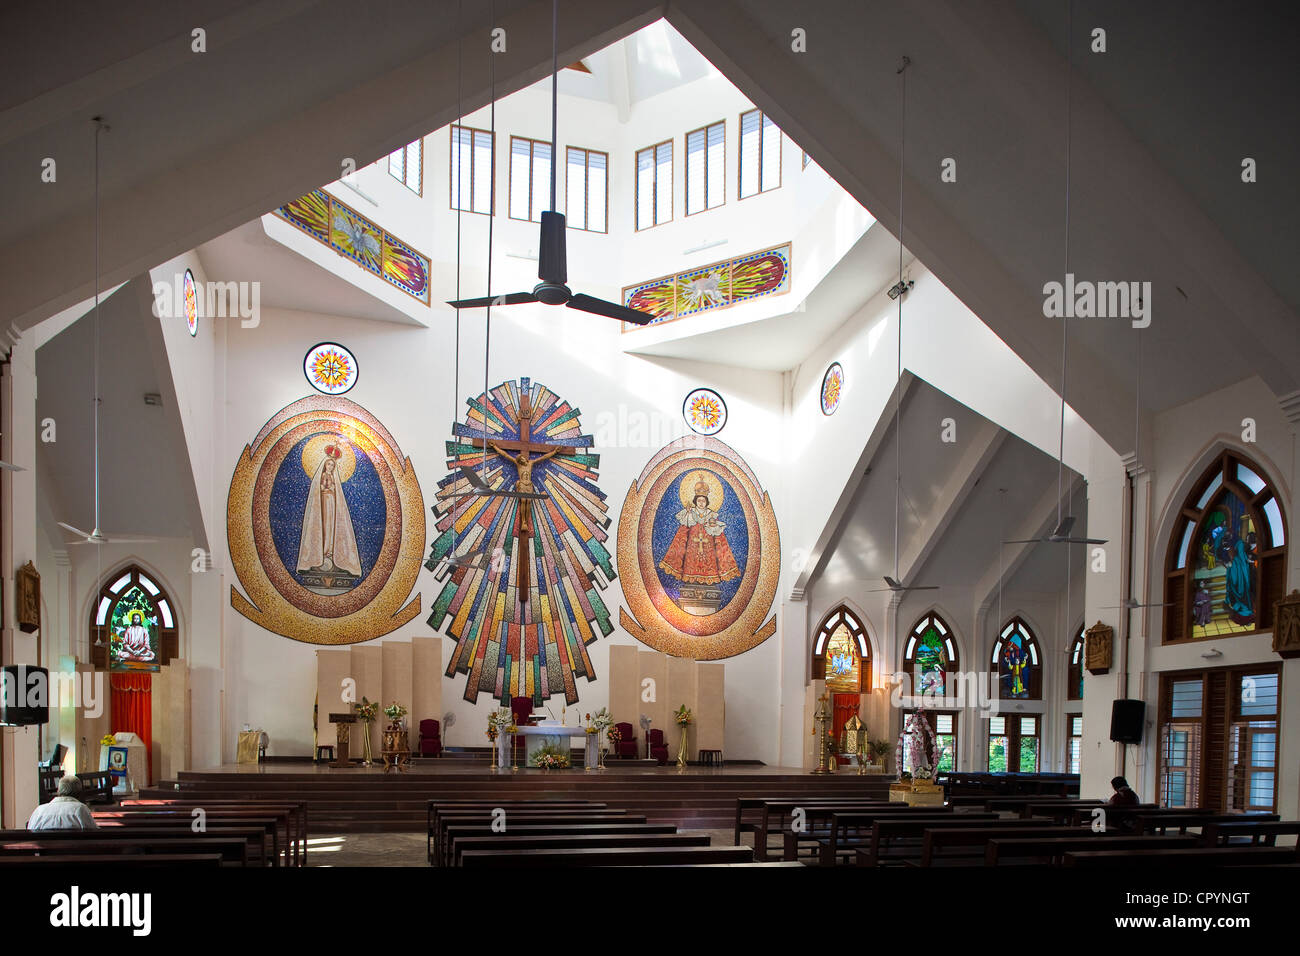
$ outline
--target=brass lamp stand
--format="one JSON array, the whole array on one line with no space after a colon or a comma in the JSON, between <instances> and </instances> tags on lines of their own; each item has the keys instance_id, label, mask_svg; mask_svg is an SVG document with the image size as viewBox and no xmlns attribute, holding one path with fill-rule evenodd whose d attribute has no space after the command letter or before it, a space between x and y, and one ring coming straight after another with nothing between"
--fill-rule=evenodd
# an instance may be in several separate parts
<instances>
[{"instance_id":1,"label":"brass lamp stand","mask_svg":"<svg viewBox=\"0 0 1300 956\"><path fill-rule=\"evenodd\" d=\"M820 731L815 731L818 735L820 748L817 766L810 772L816 774L826 774L832 772L828 760L833 759L826 748L826 735L825 725L829 718L826 708L828 698L824 694L819 700L819 706L814 718L815 722L820 724Z\"/></svg>"}]
</instances>

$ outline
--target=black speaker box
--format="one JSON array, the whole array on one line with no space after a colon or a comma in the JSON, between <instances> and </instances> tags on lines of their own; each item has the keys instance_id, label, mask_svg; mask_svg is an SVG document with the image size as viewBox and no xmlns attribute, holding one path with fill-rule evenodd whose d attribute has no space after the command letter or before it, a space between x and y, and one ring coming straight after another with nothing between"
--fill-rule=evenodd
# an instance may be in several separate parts
<instances>
[{"instance_id":1,"label":"black speaker box","mask_svg":"<svg viewBox=\"0 0 1300 956\"><path fill-rule=\"evenodd\" d=\"M1118 699L1113 701L1110 735L1112 741L1128 744L1137 744L1141 742L1144 727L1145 701L1135 699Z\"/></svg>"},{"instance_id":2,"label":"black speaker box","mask_svg":"<svg viewBox=\"0 0 1300 956\"><path fill-rule=\"evenodd\" d=\"M44 724L49 720L49 690L48 671L42 667L23 665L8 665L0 669L0 726L22 726Z\"/></svg>"}]
</instances>

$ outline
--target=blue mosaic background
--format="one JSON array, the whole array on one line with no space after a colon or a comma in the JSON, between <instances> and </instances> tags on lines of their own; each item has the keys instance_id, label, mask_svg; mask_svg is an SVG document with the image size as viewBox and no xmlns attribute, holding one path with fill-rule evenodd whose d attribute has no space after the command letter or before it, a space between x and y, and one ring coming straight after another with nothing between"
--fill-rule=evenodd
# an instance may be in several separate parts
<instances>
[{"instance_id":1,"label":"blue mosaic background","mask_svg":"<svg viewBox=\"0 0 1300 956\"><path fill-rule=\"evenodd\" d=\"M301 464L303 447L313 436L308 436L298 443L283 460L274 480L270 497L270 526L276 551L285 568L298 583L303 583L296 568L302 533L302 524L311 483ZM352 476L342 484L344 497L349 509L362 565L362 580L373 569L382 545L387 522L385 497L378 473L367 455L355 448L356 465Z\"/></svg>"},{"instance_id":2,"label":"blue mosaic background","mask_svg":"<svg viewBox=\"0 0 1300 956\"><path fill-rule=\"evenodd\" d=\"M681 582L658 567L658 563L664 559L681 524L676 519L676 514L683 509L679 495L681 482L691 472L687 472L671 484L662 497L655 514L652 533L652 552L659 580L665 591L675 603L679 603ZM724 499L718 514L725 526L725 536L741 572L740 576L719 585L722 595L721 608L726 607L735 595L742 581L748 558L748 536L744 513L739 500L725 477L710 469L702 469L717 477L723 487Z\"/></svg>"}]
</instances>

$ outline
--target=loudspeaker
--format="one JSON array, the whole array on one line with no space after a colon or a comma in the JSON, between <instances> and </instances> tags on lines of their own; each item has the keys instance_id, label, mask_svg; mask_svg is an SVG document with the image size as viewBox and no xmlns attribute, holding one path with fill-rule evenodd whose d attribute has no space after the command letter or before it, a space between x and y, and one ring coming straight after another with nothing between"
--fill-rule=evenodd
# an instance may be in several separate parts
<instances>
[{"instance_id":1,"label":"loudspeaker","mask_svg":"<svg viewBox=\"0 0 1300 956\"><path fill-rule=\"evenodd\" d=\"M0 669L0 726L27 726L47 723L49 719L48 699L49 691L48 671L42 667L23 665L8 665Z\"/></svg>"},{"instance_id":2,"label":"loudspeaker","mask_svg":"<svg viewBox=\"0 0 1300 956\"><path fill-rule=\"evenodd\" d=\"M1145 701L1135 699L1117 699L1113 701L1110 735L1112 741L1128 744L1137 744L1141 742L1144 726Z\"/></svg>"}]
</instances>

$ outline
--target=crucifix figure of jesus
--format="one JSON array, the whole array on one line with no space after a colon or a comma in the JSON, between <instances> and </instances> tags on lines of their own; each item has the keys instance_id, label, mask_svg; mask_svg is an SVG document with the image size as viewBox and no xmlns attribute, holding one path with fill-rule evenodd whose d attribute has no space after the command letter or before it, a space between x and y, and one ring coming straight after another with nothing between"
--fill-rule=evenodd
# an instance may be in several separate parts
<instances>
[{"instance_id":1,"label":"crucifix figure of jesus","mask_svg":"<svg viewBox=\"0 0 1300 956\"><path fill-rule=\"evenodd\" d=\"M536 494L540 491L533 482L533 469L542 462L557 455L572 455L578 451L575 447L532 441L533 412L530 396L526 393L521 396L518 416L519 438L490 440L485 444L483 438L471 438L470 443L476 448L488 450L515 465L518 475L515 491L526 494ZM534 531L532 498L517 498L515 534L518 540L518 559L516 563L516 587L519 601L526 602L530 585L529 562L531 551L529 546Z\"/></svg>"}]
</instances>

